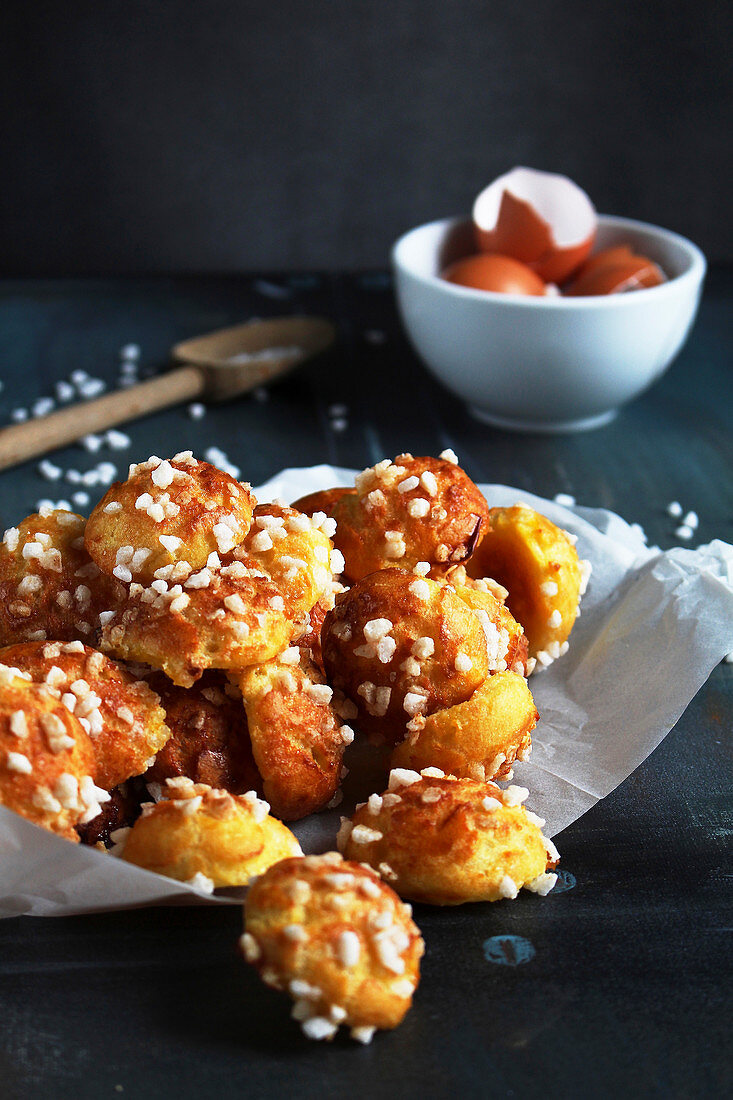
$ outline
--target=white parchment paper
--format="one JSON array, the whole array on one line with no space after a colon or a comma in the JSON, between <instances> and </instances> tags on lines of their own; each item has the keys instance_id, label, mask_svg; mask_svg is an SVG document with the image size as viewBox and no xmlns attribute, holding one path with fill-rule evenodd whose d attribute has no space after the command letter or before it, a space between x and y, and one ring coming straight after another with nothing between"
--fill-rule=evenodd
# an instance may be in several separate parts
<instances>
[{"instance_id":1,"label":"white parchment paper","mask_svg":"<svg viewBox=\"0 0 733 1100\"><path fill-rule=\"evenodd\" d=\"M530 683L540 716L530 763L515 766L515 780L531 789L528 806L547 819L547 835L556 835L617 786L653 751L683 712L715 666L733 647L733 547L719 540L693 550L679 548L663 553L645 546L637 530L609 511L577 507L570 509L503 485L480 485L492 507L524 501L578 537L577 552L592 563L593 571L567 655L532 677ZM0 915L61 915L161 904L239 904L238 896L210 897L190 886L167 879L82 845L73 845L0 806ZM345 759L351 770L344 786L344 802L338 809L311 816L293 827L307 853L333 848L340 814L349 813L355 802L382 788L383 773L372 749L355 743ZM314 490L352 483L356 471L325 466L285 470L254 491L261 502L278 497L291 501Z\"/></svg>"}]
</instances>

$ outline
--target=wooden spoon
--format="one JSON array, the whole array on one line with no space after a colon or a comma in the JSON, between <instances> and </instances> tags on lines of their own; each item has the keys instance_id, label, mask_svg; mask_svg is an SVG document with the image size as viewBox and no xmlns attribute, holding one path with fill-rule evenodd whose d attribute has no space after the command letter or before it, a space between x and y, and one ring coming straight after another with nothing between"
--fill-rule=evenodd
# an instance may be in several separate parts
<instances>
[{"instance_id":1,"label":"wooden spoon","mask_svg":"<svg viewBox=\"0 0 733 1100\"><path fill-rule=\"evenodd\" d=\"M288 317L246 323L185 341L174 346L171 353L174 360L186 364L130 388L113 392L94 400L73 405L46 416L0 430L0 470L77 441L82 434L94 433L165 408L200 397L215 401L233 398L288 372L309 358L327 349L335 340L335 330L330 321L317 317Z\"/></svg>"}]
</instances>

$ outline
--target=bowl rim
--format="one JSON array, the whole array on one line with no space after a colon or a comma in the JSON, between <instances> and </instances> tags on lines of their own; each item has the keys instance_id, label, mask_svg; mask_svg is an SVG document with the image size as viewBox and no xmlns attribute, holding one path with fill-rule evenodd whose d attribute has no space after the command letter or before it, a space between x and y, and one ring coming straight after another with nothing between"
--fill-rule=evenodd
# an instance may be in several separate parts
<instances>
[{"instance_id":1,"label":"bowl rim","mask_svg":"<svg viewBox=\"0 0 733 1100\"><path fill-rule=\"evenodd\" d=\"M629 302L639 304L638 292L581 296L576 297L557 295L540 296L503 293L461 286L434 275L426 275L404 262L401 255L408 239L414 235L440 226L446 229L472 223L470 216L453 216L427 222L408 230L397 239L391 248L390 257L393 268L404 273L421 283L463 300L502 302L528 308L558 310L600 308L626 308ZM598 214L598 226L649 232L660 239L679 246L687 255L690 264L686 270L657 286L640 288L644 293L644 301L650 300L648 295L654 295L657 300L667 294L674 293L681 284L688 282L692 286L701 283L707 269L707 261L702 251L691 241L678 233L643 221L612 215Z\"/></svg>"}]
</instances>

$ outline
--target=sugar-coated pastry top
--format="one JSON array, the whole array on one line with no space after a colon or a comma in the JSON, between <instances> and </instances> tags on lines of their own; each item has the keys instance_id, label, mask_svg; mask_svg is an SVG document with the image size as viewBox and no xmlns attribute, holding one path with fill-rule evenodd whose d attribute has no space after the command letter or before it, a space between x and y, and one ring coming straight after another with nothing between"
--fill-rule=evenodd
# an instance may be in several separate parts
<instances>
[{"instance_id":1,"label":"sugar-coated pastry top","mask_svg":"<svg viewBox=\"0 0 733 1100\"><path fill-rule=\"evenodd\" d=\"M85 533L85 545L90 555L102 571L128 584L135 581L149 586L160 568L186 562L190 573L203 567L212 552L225 554L242 542L251 524L254 501L249 488L210 464L194 459L190 452L182 452L169 461L153 456L145 462L131 465L127 481L114 483L90 514Z\"/></svg>"},{"instance_id":2,"label":"sugar-coated pastry top","mask_svg":"<svg viewBox=\"0 0 733 1100\"><path fill-rule=\"evenodd\" d=\"M282 504L257 505L248 486L237 483L231 477L183 452L170 461L154 458L132 468L129 480L113 487L95 509L87 525L86 542L93 557L119 581L124 595L102 616L101 649L121 659L149 664L183 687L190 687L206 669L235 670L268 660L309 629L311 609L321 600L330 600L344 561L329 539L336 524L322 512L308 516ZM158 496L153 500L145 487L157 486Z\"/></svg>"},{"instance_id":3,"label":"sugar-coated pastry top","mask_svg":"<svg viewBox=\"0 0 733 1100\"><path fill-rule=\"evenodd\" d=\"M293 630L293 621L287 610L280 588L265 574L255 560L228 557L222 561L216 553L208 559L209 564L193 574L158 579L146 588L134 581L121 607L104 622L100 648L121 659L149 664L162 671L176 684L189 688L207 669L236 669L270 658L286 647Z\"/></svg>"},{"instance_id":4,"label":"sugar-coated pastry top","mask_svg":"<svg viewBox=\"0 0 733 1100\"><path fill-rule=\"evenodd\" d=\"M397 456L393 462L387 459L363 471L356 477L355 492L341 495L331 507L337 525L335 544L345 557L345 574L353 581L379 569L397 567L410 570L418 562L427 561L435 574L469 557L488 516L488 504L479 490L458 464L453 452L444 452L444 458L416 457L408 453Z\"/></svg>"},{"instance_id":5,"label":"sugar-coated pastry top","mask_svg":"<svg viewBox=\"0 0 733 1100\"><path fill-rule=\"evenodd\" d=\"M356 811L351 820L343 819L338 843L347 859L364 861L380 873L403 898L439 905L455 905L471 901L494 901L515 897L522 886L539 893L547 893L555 883L555 877L546 873L560 859L553 844L540 833L543 822L521 805L529 792L523 787L510 787L502 791L499 786L445 775L439 768L427 768L421 773L396 769L390 773L389 789L380 795L374 795Z\"/></svg>"},{"instance_id":6,"label":"sugar-coated pastry top","mask_svg":"<svg viewBox=\"0 0 733 1100\"><path fill-rule=\"evenodd\" d=\"M359 709L361 725L384 732L385 736L402 737L410 720L467 699L486 677L489 670L485 632L477 615L449 586L430 579L422 574L393 569L376 572L355 583L348 591L337 597L335 609L326 616L322 636L324 664L330 682L344 692Z\"/></svg>"},{"instance_id":7,"label":"sugar-coated pastry top","mask_svg":"<svg viewBox=\"0 0 733 1100\"><path fill-rule=\"evenodd\" d=\"M309 516L281 504L272 503L255 507L253 526L242 545L242 554L257 561L259 568L276 584L284 599L290 618L296 622L306 616L312 607L326 594L330 592L334 574L340 574L343 568L342 555L332 547L331 539L336 523L321 511Z\"/></svg>"},{"instance_id":8,"label":"sugar-coated pastry top","mask_svg":"<svg viewBox=\"0 0 733 1100\"><path fill-rule=\"evenodd\" d=\"M332 1039L340 1025L350 1028L353 1038L368 1043L376 1028L394 1028L404 1019L419 979L419 962L425 947L410 910L376 874L359 863L345 862L337 852L285 861L270 868L250 889L245 905L245 932L241 942L244 955L268 985L289 992L295 1002L293 1016L310 1039Z\"/></svg>"},{"instance_id":9,"label":"sugar-coated pastry top","mask_svg":"<svg viewBox=\"0 0 733 1100\"><path fill-rule=\"evenodd\" d=\"M19 642L47 640L71 641L78 639L91 644L100 625L100 614L114 607L124 594L123 585L101 573L84 548L85 519L69 511L43 508L42 512L30 515L19 524L5 531L0 547L0 646Z\"/></svg>"},{"instance_id":10,"label":"sugar-coated pastry top","mask_svg":"<svg viewBox=\"0 0 733 1100\"><path fill-rule=\"evenodd\" d=\"M95 766L94 749L89 736L76 717L43 686L32 682L28 672L0 664L0 803L35 823L72 841L79 842L74 826L92 820L100 812L100 804L109 799L108 793L95 785L93 777Z\"/></svg>"},{"instance_id":11,"label":"sugar-coated pastry top","mask_svg":"<svg viewBox=\"0 0 733 1100\"><path fill-rule=\"evenodd\" d=\"M50 642L25 643L0 650L0 662L18 667L29 673L34 682L45 685L50 694L75 715L92 740L95 758L94 777L99 786L109 790L130 777L143 773L152 759L171 736L158 696L149 686L103 654L77 641L72 643Z\"/></svg>"},{"instance_id":12,"label":"sugar-coated pastry top","mask_svg":"<svg viewBox=\"0 0 733 1100\"><path fill-rule=\"evenodd\" d=\"M125 860L180 881L192 882L204 889L245 885L281 859L302 855L299 843L287 827L269 814L269 806L253 792L236 795L179 777L167 780L162 801L144 805L140 816L122 840L121 856Z\"/></svg>"}]
</instances>

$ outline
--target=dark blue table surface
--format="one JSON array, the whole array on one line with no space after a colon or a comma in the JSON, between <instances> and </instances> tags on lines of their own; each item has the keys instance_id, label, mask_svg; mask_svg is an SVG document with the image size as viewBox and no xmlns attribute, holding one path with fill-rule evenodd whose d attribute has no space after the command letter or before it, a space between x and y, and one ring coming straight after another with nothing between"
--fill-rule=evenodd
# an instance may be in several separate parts
<instances>
[{"instance_id":1,"label":"dark blue table surface","mask_svg":"<svg viewBox=\"0 0 733 1100\"><path fill-rule=\"evenodd\" d=\"M377 1092L414 1096L617 1097L704 1097L731 1093L730 727L733 665L719 665L666 740L628 780L560 836L564 888L545 899L522 895L515 901L445 910L415 907L428 946L421 985L405 1024L362 1049L344 1037L327 1046L306 1042L289 1019L287 999L264 988L234 953L242 918L238 910L156 909L61 919L19 918L0 922L0 1097L11 1098L367 1096ZM251 317L306 311L330 316L340 331L336 349L270 388L265 401L250 395L194 421L182 407L128 425L130 450L90 454L77 446L49 457L82 471L108 459L124 474L129 460L219 446L255 485L285 466L328 462L357 468L402 451L434 455L450 445L474 480L505 483L548 497L569 492L582 504L607 507L645 528L650 541L665 548L679 543L665 505L673 499L698 512L700 524L692 545L718 537L733 542L732 413L730 361L732 271L712 271L695 329L684 351L664 378L604 429L559 437L502 433L480 424L421 368L401 334L388 278L385 274L16 282L0 283L0 424L78 368L115 386L122 344L140 343L143 373L161 370L175 341ZM45 497L68 497L74 487L45 481L31 463L0 475L0 524L16 522ZM485 942L495 936L517 936L531 944L535 955L496 962ZM333 405L346 405L346 426L334 424Z\"/></svg>"}]
</instances>

